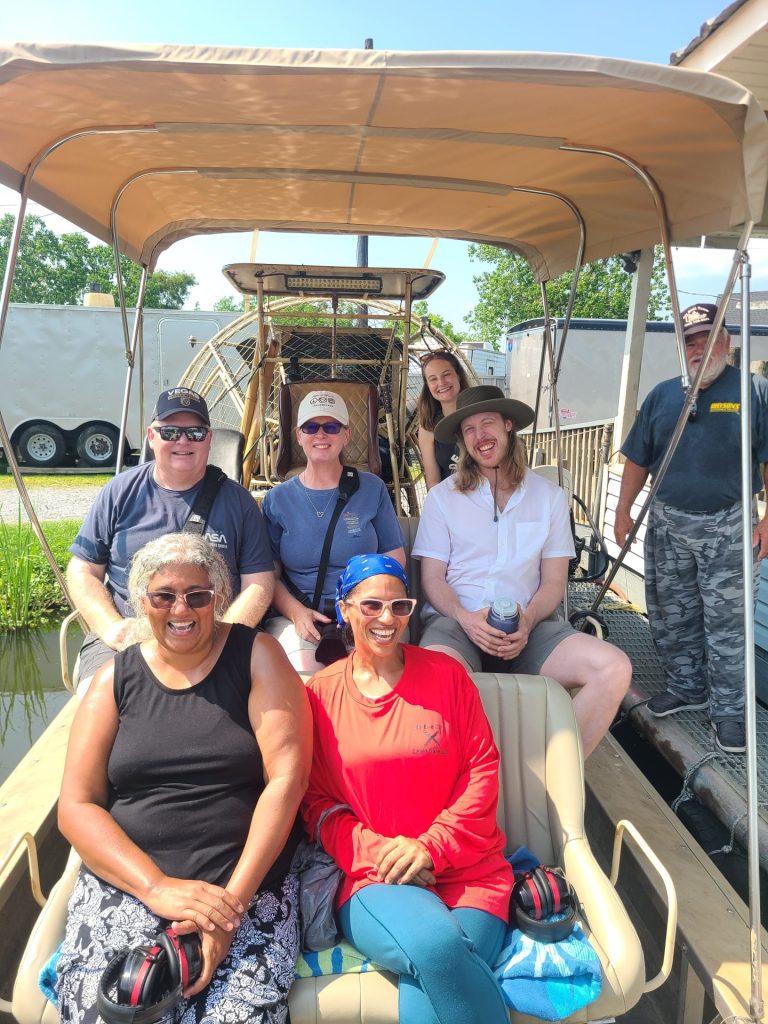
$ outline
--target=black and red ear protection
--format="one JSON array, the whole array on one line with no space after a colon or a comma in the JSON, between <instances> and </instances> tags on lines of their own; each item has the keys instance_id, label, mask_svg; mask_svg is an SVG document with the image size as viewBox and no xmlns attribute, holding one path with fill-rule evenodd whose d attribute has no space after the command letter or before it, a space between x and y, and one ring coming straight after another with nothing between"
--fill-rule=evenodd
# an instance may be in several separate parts
<instances>
[{"instance_id":1,"label":"black and red ear protection","mask_svg":"<svg viewBox=\"0 0 768 1024\"><path fill-rule=\"evenodd\" d=\"M195 933L179 936L170 928L158 934L151 945L140 945L128 950L123 949L110 961L102 975L97 995L97 1010L107 1024L155 1024L178 1002L184 989L199 977L202 967L202 950L199 936ZM109 994L114 988L115 999Z\"/></svg>"},{"instance_id":2,"label":"black and red ear protection","mask_svg":"<svg viewBox=\"0 0 768 1024\"><path fill-rule=\"evenodd\" d=\"M512 891L512 901L517 925L524 934L543 942L556 942L568 936L576 923L577 895L560 868L539 866L516 879ZM559 915L557 920L547 920L553 915Z\"/></svg>"}]
</instances>

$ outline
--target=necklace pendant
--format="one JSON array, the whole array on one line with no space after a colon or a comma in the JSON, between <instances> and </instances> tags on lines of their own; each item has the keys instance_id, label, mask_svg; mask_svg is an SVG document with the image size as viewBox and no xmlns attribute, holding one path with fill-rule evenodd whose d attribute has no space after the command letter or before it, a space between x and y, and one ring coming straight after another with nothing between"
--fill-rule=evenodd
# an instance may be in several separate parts
<instances>
[{"instance_id":1,"label":"necklace pendant","mask_svg":"<svg viewBox=\"0 0 768 1024\"><path fill-rule=\"evenodd\" d=\"M319 519L320 518L324 517L324 510L322 511L317 511L316 509L316 515Z\"/></svg>"}]
</instances>

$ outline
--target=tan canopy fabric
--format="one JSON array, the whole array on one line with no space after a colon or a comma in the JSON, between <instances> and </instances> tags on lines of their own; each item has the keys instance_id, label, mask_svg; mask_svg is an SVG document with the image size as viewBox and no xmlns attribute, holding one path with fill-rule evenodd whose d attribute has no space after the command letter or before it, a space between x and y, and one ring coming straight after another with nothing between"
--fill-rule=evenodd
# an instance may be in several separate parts
<instances>
[{"instance_id":1,"label":"tan canopy fabric","mask_svg":"<svg viewBox=\"0 0 768 1024\"><path fill-rule=\"evenodd\" d=\"M586 260L650 245L660 240L653 200L633 170L609 156L567 151L570 145L625 153L653 174L665 196L673 238L681 240L755 219L762 213L768 170L768 122L749 92L725 78L670 67L572 55L496 53L397 53L382 51L246 50L176 46L18 45L0 52L0 181L19 190L26 170L52 145L33 178L29 196L107 242L114 203L120 247L131 257L151 267L173 241L200 232L260 229L449 237L494 243L523 253L540 279L552 278L573 265L578 249L577 220L568 203L574 204L586 223ZM533 195L520 189L539 189L555 195Z\"/></svg>"}]
</instances>

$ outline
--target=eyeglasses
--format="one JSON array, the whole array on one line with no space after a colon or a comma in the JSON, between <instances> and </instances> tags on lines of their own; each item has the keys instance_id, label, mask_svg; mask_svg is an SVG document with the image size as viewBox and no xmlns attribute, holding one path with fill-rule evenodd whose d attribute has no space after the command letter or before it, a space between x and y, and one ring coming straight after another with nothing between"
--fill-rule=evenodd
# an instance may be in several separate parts
<instances>
[{"instance_id":1,"label":"eyeglasses","mask_svg":"<svg viewBox=\"0 0 768 1024\"><path fill-rule=\"evenodd\" d=\"M342 429L344 429L343 425L335 421L322 424L314 421L309 421L301 425L300 430L304 433L310 435L315 435L321 430L326 434L331 436L339 434Z\"/></svg>"},{"instance_id":2,"label":"eyeglasses","mask_svg":"<svg viewBox=\"0 0 768 1024\"><path fill-rule=\"evenodd\" d=\"M389 608L394 617L409 617L413 612L417 603L416 599L406 598L387 600L369 598L356 602L347 600L343 603L358 607L363 616L370 618L380 616L384 609Z\"/></svg>"},{"instance_id":3,"label":"eyeglasses","mask_svg":"<svg viewBox=\"0 0 768 1024\"><path fill-rule=\"evenodd\" d=\"M209 606L214 598L215 588L194 590L184 593L177 593L170 591L146 591L146 596L153 608L169 610L173 608L179 599L191 609L198 610Z\"/></svg>"},{"instance_id":4,"label":"eyeglasses","mask_svg":"<svg viewBox=\"0 0 768 1024\"><path fill-rule=\"evenodd\" d=\"M200 442L204 441L210 432L210 428L203 426L184 426L166 425L164 426L153 426L152 429L161 436L162 441L177 442L183 433L190 442Z\"/></svg>"}]
</instances>

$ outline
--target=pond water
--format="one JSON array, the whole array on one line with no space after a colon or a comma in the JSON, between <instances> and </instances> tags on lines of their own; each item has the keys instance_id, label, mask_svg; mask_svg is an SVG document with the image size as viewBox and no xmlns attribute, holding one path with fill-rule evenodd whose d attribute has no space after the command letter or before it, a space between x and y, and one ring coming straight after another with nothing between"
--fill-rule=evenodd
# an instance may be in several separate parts
<instances>
[{"instance_id":1,"label":"pond water","mask_svg":"<svg viewBox=\"0 0 768 1024\"><path fill-rule=\"evenodd\" d=\"M0 784L4 781L70 697L61 680L58 626L46 631L22 631L15 633L0 633ZM71 670L82 638L77 627L69 630L68 645Z\"/></svg>"}]
</instances>

